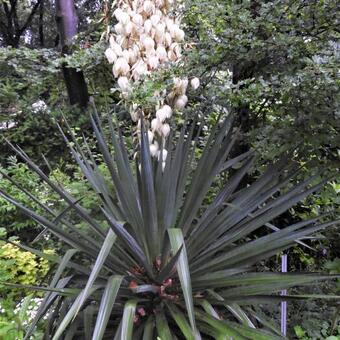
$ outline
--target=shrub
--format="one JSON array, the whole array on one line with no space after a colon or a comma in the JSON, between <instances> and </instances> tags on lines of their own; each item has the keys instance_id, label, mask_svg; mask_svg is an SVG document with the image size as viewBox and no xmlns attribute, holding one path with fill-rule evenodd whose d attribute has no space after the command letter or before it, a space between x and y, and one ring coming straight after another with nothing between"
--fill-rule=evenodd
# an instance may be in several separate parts
<instances>
[{"instance_id":1,"label":"shrub","mask_svg":"<svg viewBox=\"0 0 340 340\"><path fill-rule=\"evenodd\" d=\"M101 202L101 220L91 216L81 203L59 185L51 181L29 158L19 147L13 150L67 203L68 208L59 214L46 208L44 214L38 214L1 190L0 195L19 208L26 215L47 228L70 247L62 258L54 257L59 266L49 285L35 288L48 291L26 336L32 333L37 322L52 309L54 314L48 319L45 329L46 335L54 340L59 339L64 333L67 338L78 336L83 338L150 339L158 337L163 340L176 338L199 339L272 339L281 338L280 332L265 319L256 314L251 305L260 303L303 298L308 296L279 296L282 289L336 277L322 274L257 272L253 269L256 264L299 242L305 237L321 230L335 223L325 221L325 215L279 229L269 222L305 197L321 188L327 180L311 187L314 178L298 183L293 188L285 189L292 178L296 178L298 170L288 154L267 169L256 181L245 187L239 185L254 163L254 152L248 152L230 159L229 154L236 141L231 116L217 122L206 140L192 139L197 123L185 124L178 135L174 133L163 148L169 151L165 159L162 149L156 158L150 156L148 137L142 121L140 143L135 162L127 152L122 135L114 129L110 121L111 143L105 141L100 119L96 114L92 119L97 142L110 177L110 184L106 180L93 156L90 147L83 151L76 139L67 142L70 150ZM227 172L230 179L209 203L205 201L215 178ZM73 223L74 214L88 225L87 231ZM254 237L254 231L263 228L262 236ZM204 147L197 160L197 146Z\"/></svg>"}]
</instances>

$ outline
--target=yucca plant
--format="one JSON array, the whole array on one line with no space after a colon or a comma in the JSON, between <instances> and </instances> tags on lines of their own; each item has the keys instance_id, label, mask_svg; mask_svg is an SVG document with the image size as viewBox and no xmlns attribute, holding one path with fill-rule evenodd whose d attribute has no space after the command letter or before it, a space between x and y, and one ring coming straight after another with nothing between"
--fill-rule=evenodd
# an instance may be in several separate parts
<instances>
[{"instance_id":1,"label":"yucca plant","mask_svg":"<svg viewBox=\"0 0 340 340\"><path fill-rule=\"evenodd\" d=\"M43 254L25 245L19 245L58 264L52 280L46 286L30 288L46 291L37 314L26 334L26 340L30 337L40 319L47 317L45 339L162 339L280 339L282 335L263 314L256 314L252 306L258 303L304 298L309 296L280 296L280 291L296 285L300 286L333 277L321 274L256 272L254 265L290 247L304 238L329 226L335 222L325 222L322 216L286 227L274 226L271 221L308 195L322 188L324 181L312 187L313 177L287 190L287 185L299 172L296 166L284 157L266 170L262 176L248 186L239 185L254 163L254 152L248 152L233 158L228 157L237 138L234 134L231 115L219 120L212 129L208 138L202 142L197 131L203 122L189 121L168 139L165 147L169 151L164 164L150 155L148 137L142 121L139 148L135 160L128 153L121 133L109 119L110 141L105 140L101 120L95 112L91 118L97 144L111 177L109 184L101 173L89 146L81 147L71 133L71 141L64 136L75 159L100 199L102 218L95 219L81 206L81 202L69 194L59 185L49 179L21 148L13 146L14 151L66 202L67 208L60 213L37 201L46 212L45 216L39 215L1 191L1 195L65 243L69 248L62 257ZM229 175L227 184L211 199L213 182L222 172ZM74 216L86 223L89 230L75 227ZM254 232L262 228L266 228L265 236L254 237ZM35 202L34 194L26 192ZM108 190L113 185L115 192Z\"/></svg>"}]
</instances>

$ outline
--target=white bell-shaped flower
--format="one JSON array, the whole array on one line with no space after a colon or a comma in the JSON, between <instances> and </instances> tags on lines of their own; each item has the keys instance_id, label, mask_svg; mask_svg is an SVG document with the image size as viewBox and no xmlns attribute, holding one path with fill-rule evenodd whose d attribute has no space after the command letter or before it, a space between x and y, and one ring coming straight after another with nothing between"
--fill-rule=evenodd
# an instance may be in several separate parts
<instances>
[{"instance_id":1,"label":"white bell-shaped flower","mask_svg":"<svg viewBox=\"0 0 340 340\"><path fill-rule=\"evenodd\" d=\"M149 20L145 20L144 25L144 33L146 34L150 34L150 32L152 28L152 24L151 20L147 19Z\"/></svg>"},{"instance_id":2,"label":"white bell-shaped flower","mask_svg":"<svg viewBox=\"0 0 340 340\"><path fill-rule=\"evenodd\" d=\"M163 0L155 0L155 3L158 8L162 8L165 4L165 1Z\"/></svg>"},{"instance_id":3,"label":"white bell-shaped flower","mask_svg":"<svg viewBox=\"0 0 340 340\"><path fill-rule=\"evenodd\" d=\"M143 26L144 22L143 17L139 14L136 13L132 18L132 22L139 26Z\"/></svg>"},{"instance_id":4,"label":"white bell-shaped flower","mask_svg":"<svg viewBox=\"0 0 340 340\"><path fill-rule=\"evenodd\" d=\"M153 39L149 37L145 37L142 42L144 47L146 51L150 51L148 50L154 49L155 43Z\"/></svg>"},{"instance_id":5,"label":"white bell-shaped flower","mask_svg":"<svg viewBox=\"0 0 340 340\"><path fill-rule=\"evenodd\" d=\"M144 12L149 15L152 15L155 10L155 6L153 2L146 0L148 1L144 1L143 8Z\"/></svg>"},{"instance_id":6,"label":"white bell-shaped flower","mask_svg":"<svg viewBox=\"0 0 340 340\"><path fill-rule=\"evenodd\" d=\"M150 19L152 23L153 26L156 26L159 22L161 18L160 17L160 16L154 14L154 15L151 16Z\"/></svg>"},{"instance_id":7,"label":"white bell-shaped flower","mask_svg":"<svg viewBox=\"0 0 340 340\"><path fill-rule=\"evenodd\" d=\"M123 11L121 8L117 8L113 13L117 20L118 22L119 20L119 19L124 12Z\"/></svg>"},{"instance_id":8,"label":"white bell-shaped flower","mask_svg":"<svg viewBox=\"0 0 340 340\"><path fill-rule=\"evenodd\" d=\"M169 134L170 132L170 125L166 123L167 124L163 124L163 126L161 128L161 133L165 139Z\"/></svg>"},{"instance_id":9,"label":"white bell-shaped flower","mask_svg":"<svg viewBox=\"0 0 340 340\"><path fill-rule=\"evenodd\" d=\"M122 11L122 13L121 11L117 19L117 20L124 25L125 25L129 24L127 23L130 22L130 17L126 12Z\"/></svg>"},{"instance_id":10,"label":"white bell-shaped flower","mask_svg":"<svg viewBox=\"0 0 340 340\"><path fill-rule=\"evenodd\" d=\"M161 122L163 122L168 118L167 111L162 108L161 108L156 111L156 115L157 119Z\"/></svg>"},{"instance_id":11,"label":"white bell-shaped flower","mask_svg":"<svg viewBox=\"0 0 340 340\"><path fill-rule=\"evenodd\" d=\"M114 41L110 41L110 47L113 51L118 57L122 56L122 48L119 44Z\"/></svg>"},{"instance_id":12,"label":"white bell-shaped flower","mask_svg":"<svg viewBox=\"0 0 340 340\"><path fill-rule=\"evenodd\" d=\"M127 92L130 90L130 86L128 78L124 76L118 78L118 84L121 90Z\"/></svg>"},{"instance_id":13,"label":"white bell-shaped flower","mask_svg":"<svg viewBox=\"0 0 340 340\"><path fill-rule=\"evenodd\" d=\"M165 38L165 25L161 23L157 25L155 31L155 39L158 44L162 44L164 42Z\"/></svg>"},{"instance_id":14,"label":"white bell-shaped flower","mask_svg":"<svg viewBox=\"0 0 340 340\"><path fill-rule=\"evenodd\" d=\"M132 75L134 79L135 80L139 80L141 76L145 75L148 72L147 65L144 61L140 59L134 64L133 68Z\"/></svg>"},{"instance_id":15,"label":"white bell-shaped flower","mask_svg":"<svg viewBox=\"0 0 340 340\"><path fill-rule=\"evenodd\" d=\"M175 39L175 34L176 32L179 28L177 24L173 23L173 24L167 26L167 28L172 38Z\"/></svg>"},{"instance_id":16,"label":"white bell-shaped flower","mask_svg":"<svg viewBox=\"0 0 340 340\"><path fill-rule=\"evenodd\" d=\"M134 24L130 21L125 25L125 35L130 35L132 32L134 28Z\"/></svg>"},{"instance_id":17,"label":"white bell-shaped flower","mask_svg":"<svg viewBox=\"0 0 340 340\"><path fill-rule=\"evenodd\" d=\"M161 45L159 45L156 50L156 53L158 57L161 62L165 61L167 58L167 53L165 47Z\"/></svg>"},{"instance_id":18,"label":"white bell-shaped flower","mask_svg":"<svg viewBox=\"0 0 340 340\"><path fill-rule=\"evenodd\" d=\"M155 157L159 155L158 154L159 149L158 144L154 143L156 144L152 143L154 144L150 144L150 152L151 156Z\"/></svg>"},{"instance_id":19,"label":"white bell-shaped flower","mask_svg":"<svg viewBox=\"0 0 340 340\"><path fill-rule=\"evenodd\" d=\"M184 109L188 101L188 99L186 95L182 95L178 97L175 101L174 105L175 109L180 110Z\"/></svg>"},{"instance_id":20,"label":"white bell-shaped flower","mask_svg":"<svg viewBox=\"0 0 340 340\"><path fill-rule=\"evenodd\" d=\"M171 36L169 32L165 32L164 37L164 42L166 47L167 47L171 46L172 42L172 40Z\"/></svg>"},{"instance_id":21,"label":"white bell-shaped flower","mask_svg":"<svg viewBox=\"0 0 340 340\"><path fill-rule=\"evenodd\" d=\"M152 131L160 131L161 127L162 127L162 123L158 118L154 118L151 122L151 127Z\"/></svg>"},{"instance_id":22,"label":"white bell-shaped flower","mask_svg":"<svg viewBox=\"0 0 340 340\"><path fill-rule=\"evenodd\" d=\"M164 21L166 25L168 31L171 31L169 30L173 27L174 23L174 20L171 18L167 16Z\"/></svg>"},{"instance_id":23,"label":"white bell-shaped flower","mask_svg":"<svg viewBox=\"0 0 340 340\"><path fill-rule=\"evenodd\" d=\"M193 89L194 90L195 90L200 86L200 82L199 78L195 77L196 78L192 78L190 82L191 86Z\"/></svg>"},{"instance_id":24,"label":"white bell-shaped flower","mask_svg":"<svg viewBox=\"0 0 340 340\"><path fill-rule=\"evenodd\" d=\"M130 69L130 67L126 59L122 57L121 57L116 60L116 61L113 68L113 72L115 76L115 77L119 77L121 75L125 76L126 75L129 73Z\"/></svg>"},{"instance_id":25,"label":"white bell-shaped flower","mask_svg":"<svg viewBox=\"0 0 340 340\"><path fill-rule=\"evenodd\" d=\"M174 33L174 39L175 41L180 42L184 40L185 33L182 29L178 28L177 28Z\"/></svg>"},{"instance_id":26,"label":"white bell-shaped flower","mask_svg":"<svg viewBox=\"0 0 340 340\"><path fill-rule=\"evenodd\" d=\"M150 130L148 130L148 139L150 144L151 144L154 138L154 133Z\"/></svg>"},{"instance_id":27,"label":"white bell-shaped flower","mask_svg":"<svg viewBox=\"0 0 340 340\"><path fill-rule=\"evenodd\" d=\"M157 56L155 55L148 57L148 64L152 70L156 69L159 65L159 60Z\"/></svg>"},{"instance_id":28,"label":"white bell-shaped flower","mask_svg":"<svg viewBox=\"0 0 340 340\"><path fill-rule=\"evenodd\" d=\"M107 50L106 48L105 55L107 59L110 64L114 63L117 59L117 56L114 51L110 48L108 48Z\"/></svg>"},{"instance_id":29,"label":"white bell-shaped flower","mask_svg":"<svg viewBox=\"0 0 340 340\"><path fill-rule=\"evenodd\" d=\"M123 55L122 56L129 62L130 55L129 50L123 50Z\"/></svg>"},{"instance_id":30,"label":"white bell-shaped flower","mask_svg":"<svg viewBox=\"0 0 340 340\"><path fill-rule=\"evenodd\" d=\"M133 65L137 60L138 56L133 49L129 49L128 52L128 61L130 65Z\"/></svg>"},{"instance_id":31,"label":"white bell-shaped flower","mask_svg":"<svg viewBox=\"0 0 340 340\"><path fill-rule=\"evenodd\" d=\"M121 35L125 35L125 32L124 27L122 23L118 22L114 27L115 30L117 34Z\"/></svg>"},{"instance_id":32,"label":"white bell-shaped flower","mask_svg":"<svg viewBox=\"0 0 340 340\"><path fill-rule=\"evenodd\" d=\"M181 94L185 94L187 89L188 84L188 80L187 78L183 78L183 80L182 78L179 86L179 93Z\"/></svg>"},{"instance_id":33,"label":"white bell-shaped flower","mask_svg":"<svg viewBox=\"0 0 340 340\"><path fill-rule=\"evenodd\" d=\"M163 104L162 109L166 114L166 118L170 118L172 115L172 108L168 105L164 105Z\"/></svg>"}]
</instances>

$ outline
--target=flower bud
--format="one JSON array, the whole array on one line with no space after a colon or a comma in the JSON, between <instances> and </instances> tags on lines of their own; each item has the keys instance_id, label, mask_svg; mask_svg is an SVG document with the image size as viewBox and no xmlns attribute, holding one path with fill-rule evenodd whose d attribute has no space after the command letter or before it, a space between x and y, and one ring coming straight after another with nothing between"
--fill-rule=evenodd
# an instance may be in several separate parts
<instances>
[{"instance_id":1,"label":"flower bud","mask_svg":"<svg viewBox=\"0 0 340 340\"><path fill-rule=\"evenodd\" d=\"M186 95L182 95L180 96L175 100L174 107L178 110L183 110L186 105L188 101L188 99Z\"/></svg>"},{"instance_id":2,"label":"flower bud","mask_svg":"<svg viewBox=\"0 0 340 340\"><path fill-rule=\"evenodd\" d=\"M114 63L117 59L117 56L111 48L108 48L107 50L106 48L105 55L107 59L110 64Z\"/></svg>"},{"instance_id":3,"label":"flower bud","mask_svg":"<svg viewBox=\"0 0 340 340\"><path fill-rule=\"evenodd\" d=\"M191 86L193 89L194 90L195 90L200 86L200 82L199 78L196 77L190 80L192 81L190 82Z\"/></svg>"}]
</instances>

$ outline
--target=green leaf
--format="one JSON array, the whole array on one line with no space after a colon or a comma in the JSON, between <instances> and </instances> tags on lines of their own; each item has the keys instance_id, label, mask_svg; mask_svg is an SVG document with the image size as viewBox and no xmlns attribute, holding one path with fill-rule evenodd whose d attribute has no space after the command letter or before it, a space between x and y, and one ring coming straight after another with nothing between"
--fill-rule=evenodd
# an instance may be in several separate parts
<instances>
[{"instance_id":1,"label":"green leaf","mask_svg":"<svg viewBox=\"0 0 340 340\"><path fill-rule=\"evenodd\" d=\"M135 312L137 304L137 300L133 299L135 300L128 300L125 305L123 314L122 323L121 336L121 340L132 340L132 337L133 329Z\"/></svg>"},{"instance_id":2,"label":"green leaf","mask_svg":"<svg viewBox=\"0 0 340 340\"><path fill-rule=\"evenodd\" d=\"M160 311L156 311L156 325L158 336L163 340L173 340L172 334L168 324L168 322L163 312L164 311L158 310Z\"/></svg>"},{"instance_id":3,"label":"green leaf","mask_svg":"<svg viewBox=\"0 0 340 340\"><path fill-rule=\"evenodd\" d=\"M184 315L181 311L176 305L171 303L167 303L166 305L168 308L173 318L176 322L178 326L187 340L195 340L195 336L189 324Z\"/></svg>"},{"instance_id":4,"label":"green leaf","mask_svg":"<svg viewBox=\"0 0 340 340\"><path fill-rule=\"evenodd\" d=\"M104 291L98 313L94 331L92 339L95 340L100 340L103 338L110 315L111 312L120 287L123 279L123 277L114 275L109 278Z\"/></svg>"},{"instance_id":5,"label":"green leaf","mask_svg":"<svg viewBox=\"0 0 340 340\"><path fill-rule=\"evenodd\" d=\"M153 334L154 332L155 322L154 318L151 314L148 318L144 327L143 338L143 340L146 340L153 339Z\"/></svg>"},{"instance_id":6,"label":"green leaf","mask_svg":"<svg viewBox=\"0 0 340 340\"><path fill-rule=\"evenodd\" d=\"M103 268L106 260L110 252L112 247L116 240L116 236L113 231L109 228L107 235L94 265L89 278L85 287L81 295L81 299L80 299L75 313L73 318L74 318L88 297L91 289L100 272Z\"/></svg>"},{"instance_id":7,"label":"green leaf","mask_svg":"<svg viewBox=\"0 0 340 340\"><path fill-rule=\"evenodd\" d=\"M168 231L169 236L172 249L175 254L182 246L183 248L180 255L176 265L178 275L180 280L183 293L188 313L191 326L194 333L199 339L199 334L197 330L195 322L194 309L192 295L190 272L187 256L183 235L181 229L170 228Z\"/></svg>"}]
</instances>

